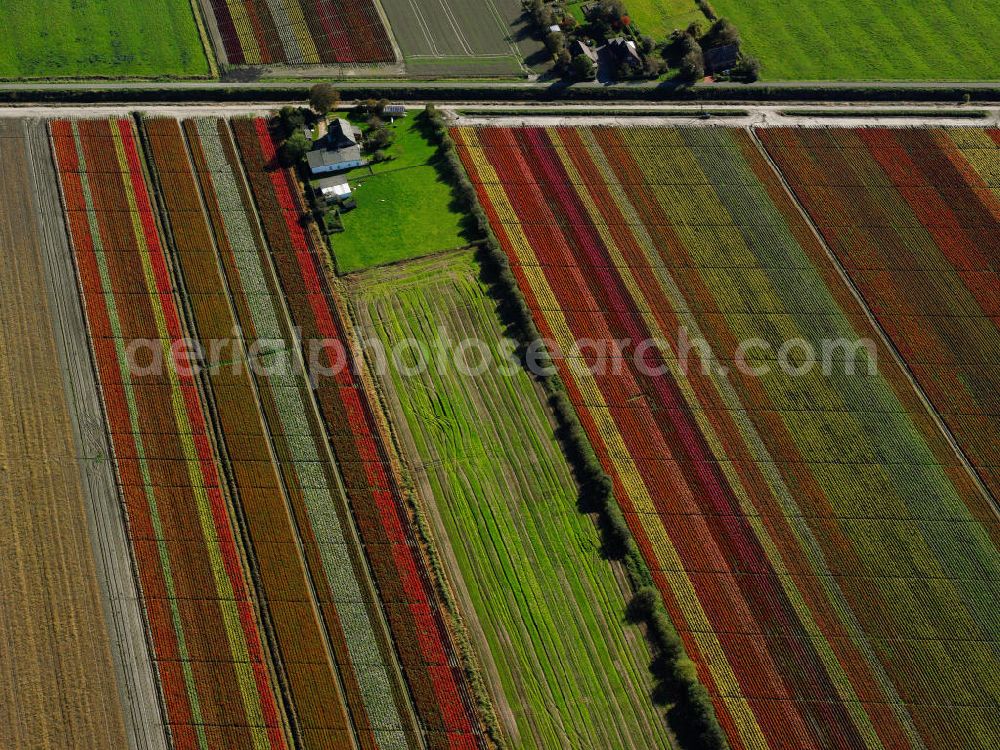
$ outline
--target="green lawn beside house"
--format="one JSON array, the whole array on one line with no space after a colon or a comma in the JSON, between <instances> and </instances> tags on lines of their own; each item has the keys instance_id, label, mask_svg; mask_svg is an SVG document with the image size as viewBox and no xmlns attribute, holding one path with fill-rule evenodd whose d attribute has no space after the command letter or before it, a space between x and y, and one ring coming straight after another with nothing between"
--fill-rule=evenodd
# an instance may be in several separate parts
<instances>
[{"instance_id":1,"label":"green lawn beside house","mask_svg":"<svg viewBox=\"0 0 1000 750\"><path fill-rule=\"evenodd\" d=\"M343 178L350 183L357 208L342 213L344 232L331 235L330 244L340 273L349 273L467 245L462 228L463 214L454 207L453 188L443 177L436 163L438 149L422 132L422 115L412 112L391 126L396 133L396 141L388 151L392 159L387 162L354 169L344 174Z\"/></svg>"},{"instance_id":2,"label":"green lawn beside house","mask_svg":"<svg viewBox=\"0 0 1000 750\"><path fill-rule=\"evenodd\" d=\"M626 0L625 5L633 22L640 32L659 40L666 39L674 29L685 29L693 22L700 22L705 29L710 23L693 0Z\"/></svg>"}]
</instances>

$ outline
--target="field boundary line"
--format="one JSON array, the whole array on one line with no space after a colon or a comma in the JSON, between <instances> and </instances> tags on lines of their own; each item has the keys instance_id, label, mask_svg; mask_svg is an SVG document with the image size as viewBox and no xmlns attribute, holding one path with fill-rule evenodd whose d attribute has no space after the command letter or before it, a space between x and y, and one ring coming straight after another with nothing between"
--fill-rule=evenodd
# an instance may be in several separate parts
<instances>
[{"instance_id":1,"label":"field boundary line","mask_svg":"<svg viewBox=\"0 0 1000 750\"><path fill-rule=\"evenodd\" d=\"M85 302L79 288L75 257L65 227L66 206L47 123L40 120L26 124L27 145L35 190L33 198L37 212L44 218L52 211L51 221L43 221L39 230L56 343L62 363L75 444L81 455L79 461L91 542L101 590L107 628L112 632L111 649L129 744L135 750L166 750L169 746L167 719L153 657L153 650L117 474L115 452L107 430L106 406L100 386L86 321ZM62 283L75 300L76 305L56 293L55 284ZM52 193L39 189L47 180L52 186ZM89 455L92 445L98 455Z\"/></svg>"},{"instance_id":2,"label":"field boundary line","mask_svg":"<svg viewBox=\"0 0 1000 750\"><path fill-rule=\"evenodd\" d=\"M801 201L793 188L758 136L755 127L747 129L753 142L770 168L774 171L788 196L825 252L829 260L863 312L866 318L893 357L894 362L903 374L942 434L948 442L962 466L971 477L996 518L1000 521L1000 508L976 469L963 451L952 433L905 361L896 345L870 308L864 297Z\"/></svg>"},{"instance_id":3,"label":"field boundary line","mask_svg":"<svg viewBox=\"0 0 1000 750\"><path fill-rule=\"evenodd\" d=\"M190 0L198 5L198 17L204 21L206 33L213 52L211 59L214 62L216 77L221 79L221 67L226 67L230 65L229 60L217 21L210 7L205 6L212 0Z\"/></svg>"}]
</instances>

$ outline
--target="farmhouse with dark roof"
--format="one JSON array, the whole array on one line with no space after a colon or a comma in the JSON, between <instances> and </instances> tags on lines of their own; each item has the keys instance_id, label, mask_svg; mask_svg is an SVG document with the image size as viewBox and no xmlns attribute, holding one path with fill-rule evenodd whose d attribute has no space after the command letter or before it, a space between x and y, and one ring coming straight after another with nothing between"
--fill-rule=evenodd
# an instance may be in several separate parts
<instances>
[{"instance_id":1,"label":"farmhouse with dark roof","mask_svg":"<svg viewBox=\"0 0 1000 750\"><path fill-rule=\"evenodd\" d=\"M311 173L315 175L347 170L365 164L358 140L361 134L346 120L339 118L332 121L329 125L327 135L320 143L320 147L309 152L307 158Z\"/></svg>"},{"instance_id":2,"label":"farmhouse with dark roof","mask_svg":"<svg viewBox=\"0 0 1000 750\"><path fill-rule=\"evenodd\" d=\"M739 46L735 44L731 44L708 49L704 51L705 71L711 74L727 72L737 65L739 55Z\"/></svg>"}]
</instances>

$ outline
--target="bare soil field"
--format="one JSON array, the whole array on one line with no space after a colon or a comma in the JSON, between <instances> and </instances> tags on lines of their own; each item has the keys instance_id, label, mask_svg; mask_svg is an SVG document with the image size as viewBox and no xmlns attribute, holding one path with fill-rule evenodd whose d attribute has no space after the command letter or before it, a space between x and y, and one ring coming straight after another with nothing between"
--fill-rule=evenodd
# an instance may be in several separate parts
<instances>
[{"instance_id":1,"label":"bare soil field","mask_svg":"<svg viewBox=\"0 0 1000 750\"><path fill-rule=\"evenodd\" d=\"M125 730L92 548L72 427L46 294L38 216L33 203L26 131L22 121L5 121L0 127L0 317L0 502L4 521L0 526L0 715L0 747L21 749L86 747L125 748Z\"/></svg>"}]
</instances>

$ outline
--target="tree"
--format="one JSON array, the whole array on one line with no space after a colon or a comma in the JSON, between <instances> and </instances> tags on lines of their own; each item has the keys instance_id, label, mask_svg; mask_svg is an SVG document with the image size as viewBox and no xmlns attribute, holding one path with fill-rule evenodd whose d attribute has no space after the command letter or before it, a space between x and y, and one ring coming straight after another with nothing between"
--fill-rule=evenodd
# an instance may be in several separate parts
<instances>
[{"instance_id":1,"label":"tree","mask_svg":"<svg viewBox=\"0 0 1000 750\"><path fill-rule=\"evenodd\" d=\"M580 54L572 59L570 66L570 71L573 77L577 80L592 80L596 72L596 67L593 61L587 55Z\"/></svg>"},{"instance_id":2,"label":"tree","mask_svg":"<svg viewBox=\"0 0 1000 750\"><path fill-rule=\"evenodd\" d=\"M601 16L611 21L619 21L626 13L623 0L601 0L597 9Z\"/></svg>"},{"instance_id":3,"label":"tree","mask_svg":"<svg viewBox=\"0 0 1000 750\"><path fill-rule=\"evenodd\" d=\"M278 118L282 137L287 138L300 129L305 125L305 115L300 108L286 105L279 112Z\"/></svg>"},{"instance_id":4,"label":"tree","mask_svg":"<svg viewBox=\"0 0 1000 750\"><path fill-rule=\"evenodd\" d=\"M281 147L279 155L282 163L286 166L293 166L299 163L312 148L312 142L299 130L292 134Z\"/></svg>"},{"instance_id":5,"label":"tree","mask_svg":"<svg viewBox=\"0 0 1000 750\"><path fill-rule=\"evenodd\" d=\"M331 84L325 83L321 83L311 87L309 100L311 108L318 114L322 116L326 115L340 104L340 93Z\"/></svg>"},{"instance_id":6,"label":"tree","mask_svg":"<svg viewBox=\"0 0 1000 750\"><path fill-rule=\"evenodd\" d=\"M565 35L559 32L549 32L545 39L545 45L550 54L553 58L557 58L560 52L566 49L566 42Z\"/></svg>"},{"instance_id":7,"label":"tree","mask_svg":"<svg viewBox=\"0 0 1000 750\"><path fill-rule=\"evenodd\" d=\"M614 75L615 80L621 81L630 79L634 76L635 70L628 62L622 61L615 66Z\"/></svg>"},{"instance_id":8,"label":"tree","mask_svg":"<svg viewBox=\"0 0 1000 750\"><path fill-rule=\"evenodd\" d=\"M652 53L655 47L655 40L649 35L642 34L638 38L638 45L641 52L645 55Z\"/></svg>"},{"instance_id":9,"label":"tree","mask_svg":"<svg viewBox=\"0 0 1000 750\"><path fill-rule=\"evenodd\" d=\"M748 56L743 58L738 62L733 71L734 78L745 82L753 82L759 80L761 69L761 65L758 59L752 56Z\"/></svg>"},{"instance_id":10,"label":"tree","mask_svg":"<svg viewBox=\"0 0 1000 750\"><path fill-rule=\"evenodd\" d=\"M644 76L650 79L654 79L658 78L666 72L668 68L666 61L662 57L650 56L645 56L643 62L643 72Z\"/></svg>"},{"instance_id":11,"label":"tree","mask_svg":"<svg viewBox=\"0 0 1000 750\"><path fill-rule=\"evenodd\" d=\"M740 31L727 18L719 18L711 27L702 39L701 43L704 48L709 48L741 43Z\"/></svg>"},{"instance_id":12,"label":"tree","mask_svg":"<svg viewBox=\"0 0 1000 750\"><path fill-rule=\"evenodd\" d=\"M697 40L693 36L682 31L673 33L664 48L663 57L667 60L671 67L679 68L683 59L691 53L696 53L699 57L703 56L702 49Z\"/></svg>"},{"instance_id":13,"label":"tree","mask_svg":"<svg viewBox=\"0 0 1000 750\"><path fill-rule=\"evenodd\" d=\"M705 67L703 55L699 49L689 51L682 57L679 67L680 76L685 80L691 82L699 81L705 77Z\"/></svg>"},{"instance_id":14,"label":"tree","mask_svg":"<svg viewBox=\"0 0 1000 750\"><path fill-rule=\"evenodd\" d=\"M369 131L367 135L367 143L369 150L375 151L387 149L394 142L395 133L383 125Z\"/></svg>"},{"instance_id":15,"label":"tree","mask_svg":"<svg viewBox=\"0 0 1000 750\"><path fill-rule=\"evenodd\" d=\"M702 28L701 24L697 21L692 21L684 32L696 40L702 38Z\"/></svg>"},{"instance_id":16,"label":"tree","mask_svg":"<svg viewBox=\"0 0 1000 750\"><path fill-rule=\"evenodd\" d=\"M544 7L544 0L522 0L522 9L536 18Z\"/></svg>"}]
</instances>

